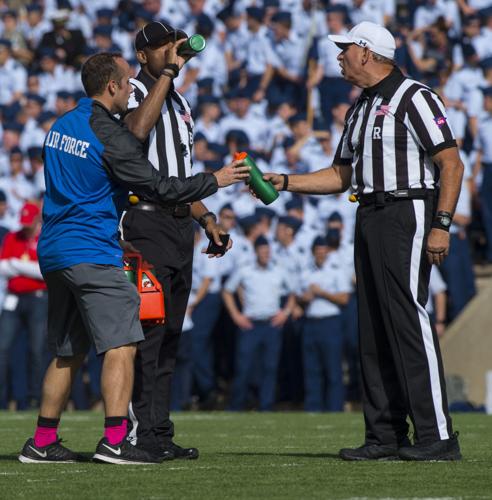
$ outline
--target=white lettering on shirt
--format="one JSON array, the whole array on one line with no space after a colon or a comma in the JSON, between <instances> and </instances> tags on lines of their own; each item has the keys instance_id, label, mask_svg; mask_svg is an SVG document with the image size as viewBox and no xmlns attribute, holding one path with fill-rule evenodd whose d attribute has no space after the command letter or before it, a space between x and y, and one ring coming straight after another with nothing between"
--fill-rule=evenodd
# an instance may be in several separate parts
<instances>
[{"instance_id":1,"label":"white lettering on shirt","mask_svg":"<svg viewBox=\"0 0 492 500\"><path fill-rule=\"evenodd\" d=\"M59 132L51 130L47 135L45 143L45 147L53 148L78 157L85 158L87 157L87 149L90 145L90 143L64 134L61 137Z\"/></svg>"}]
</instances>

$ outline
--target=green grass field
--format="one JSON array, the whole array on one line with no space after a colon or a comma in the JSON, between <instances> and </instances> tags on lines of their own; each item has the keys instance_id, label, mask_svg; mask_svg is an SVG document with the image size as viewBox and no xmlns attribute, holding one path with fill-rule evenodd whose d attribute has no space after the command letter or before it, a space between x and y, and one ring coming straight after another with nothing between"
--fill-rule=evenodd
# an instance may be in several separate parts
<instances>
[{"instance_id":1,"label":"green grass field","mask_svg":"<svg viewBox=\"0 0 492 500\"><path fill-rule=\"evenodd\" d=\"M35 417L32 413L0 413L0 499L5 500L17 498L40 499L238 499L273 498L312 499L373 499L377 498L438 499L492 499L492 418L479 414L459 414L454 416L455 427L460 431L464 460L458 463L409 463L403 462L349 463L340 461L336 455L340 447L361 444L363 428L361 414L249 413L182 413L174 417L178 435L176 442L199 447L202 456L196 461L174 461L152 466L116 466L87 463L58 465L27 465L18 463L16 456L28 436L32 433ZM62 419L61 434L69 448L88 454L92 452L101 434L103 417L100 413L76 412L66 414Z\"/></svg>"}]
</instances>

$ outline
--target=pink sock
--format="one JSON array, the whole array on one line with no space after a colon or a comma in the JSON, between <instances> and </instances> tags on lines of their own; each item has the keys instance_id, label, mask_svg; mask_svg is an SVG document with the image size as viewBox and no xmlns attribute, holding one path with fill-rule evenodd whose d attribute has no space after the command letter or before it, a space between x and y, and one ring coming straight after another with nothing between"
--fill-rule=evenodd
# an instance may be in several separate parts
<instances>
[{"instance_id":1,"label":"pink sock","mask_svg":"<svg viewBox=\"0 0 492 500\"><path fill-rule=\"evenodd\" d=\"M127 419L122 419L121 424L113 425L105 425L105 429L104 436L108 441L111 445L115 445L119 443L126 437L127 431Z\"/></svg>"},{"instance_id":2,"label":"pink sock","mask_svg":"<svg viewBox=\"0 0 492 500\"><path fill-rule=\"evenodd\" d=\"M37 425L34 436L34 443L36 447L44 447L55 442L57 439L57 427L44 427Z\"/></svg>"}]
</instances>

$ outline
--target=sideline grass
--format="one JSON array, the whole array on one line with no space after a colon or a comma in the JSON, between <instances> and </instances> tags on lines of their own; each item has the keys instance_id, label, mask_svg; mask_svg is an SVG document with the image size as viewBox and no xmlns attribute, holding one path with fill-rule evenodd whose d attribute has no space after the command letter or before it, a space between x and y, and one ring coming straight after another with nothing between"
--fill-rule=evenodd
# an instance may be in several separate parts
<instances>
[{"instance_id":1,"label":"sideline grass","mask_svg":"<svg viewBox=\"0 0 492 500\"><path fill-rule=\"evenodd\" d=\"M402 462L350 463L339 461L335 456L340 447L362 444L362 417L358 414L252 413L179 413L174 418L178 434L177 443L199 447L201 456L197 461L173 461L154 466L113 466L88 463L57 465L28 465L17 462L16 457L26 438L31 434L36 416L31 413L0 413L0 499L7 500L20 498L37 499L252 499L258 498L267 499L374 499L378 498L419 499L492 499L492 418L479 414L454 415L455 428L459 429L464 461L457 463L406 463ZM103 418L100 413L74 412L63 416L61 434L67 446L77 451L91 453L100 437Z\"/></svg>"}]
</instances>

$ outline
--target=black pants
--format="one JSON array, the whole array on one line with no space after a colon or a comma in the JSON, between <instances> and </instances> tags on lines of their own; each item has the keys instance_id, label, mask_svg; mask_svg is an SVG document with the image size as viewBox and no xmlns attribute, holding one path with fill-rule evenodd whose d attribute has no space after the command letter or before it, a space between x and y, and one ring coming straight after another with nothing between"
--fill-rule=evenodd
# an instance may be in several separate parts
<instances>
[{"instance_id":1,"label":"black pants","mask_svg":"<svg viewBox=\"0 0 492 500\"><path fill-rule=\"evenodd\" d=\"M166 317L165 325L148 328L144 328L145 340L138 344L135 368L135 377L130 416L133 424L131 438L136 437L138 444L144 447L155 447L170 441L174 435L174 427L169 415L171 382L177 354L181 332L192 281L193 239L194 235L192 217L178 218L158 212L148 212L133 208L126 213L123 222L123 233L124 239L131 242L142 254L144 259L153 265L156 276L163 288Z\"/></svg>"},{"instance_id":2,"label":"black pants","mask_svg":"<svg viewBox=\"0 0 492 500\"><path fill-rule=\"evenodd\" d=\"M355 259L358 295L360 350L363 390L363 403L366 431L366 443L392 444L400 442L408 433L407 415L413 421L416 442L426 442L448 439L452 434L451 421L448 413L442 362L438 340L425 308L428 296L428 286L431 267L425 252L426 242L435 208L435 200L430 198L425 200L404 200L389 202L384 206L367 205L358 207L356 224Z\"/></svg>"}]
</instances>

